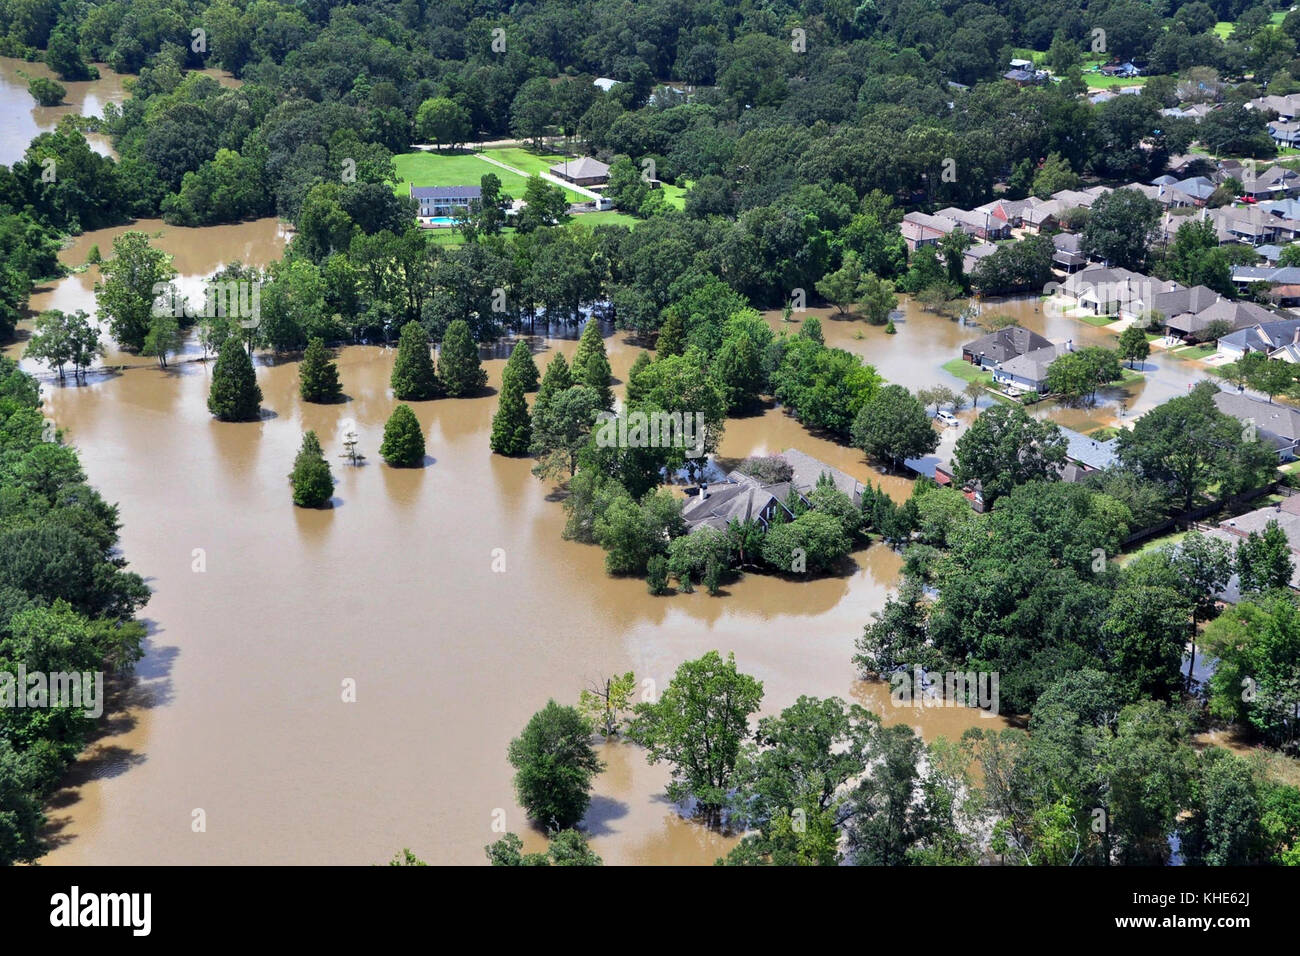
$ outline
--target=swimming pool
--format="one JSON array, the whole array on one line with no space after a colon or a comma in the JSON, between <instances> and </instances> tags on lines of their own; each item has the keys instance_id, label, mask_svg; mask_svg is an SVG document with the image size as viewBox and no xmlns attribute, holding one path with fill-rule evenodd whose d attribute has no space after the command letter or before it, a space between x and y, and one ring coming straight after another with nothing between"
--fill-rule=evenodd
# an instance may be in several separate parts
<instances>
[{"instance_id":1,"label":"swimming pool","mask_svg":"<svg viewBox=\"0 0 1300 956\"><path fill-rule=\"evenodd\" d=\"M459 221L452 217L430 217L423 220L426 225L436 228L445 228L454 226Z\"/></svg>"}]
</instances>

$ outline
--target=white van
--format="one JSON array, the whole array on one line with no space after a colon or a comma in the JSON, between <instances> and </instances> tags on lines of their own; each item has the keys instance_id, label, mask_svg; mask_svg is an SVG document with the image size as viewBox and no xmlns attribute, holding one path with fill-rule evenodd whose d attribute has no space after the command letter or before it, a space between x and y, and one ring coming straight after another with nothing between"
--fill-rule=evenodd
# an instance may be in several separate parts
<instances>
[{"instance_id":1,"label":"white van","mask_svg":"<svg viewBox=\"0 0 1300 956\"><path fill-rule=\"evenodd\" d=\"M960 423L956 416L947 410L941 410L936 414L936 418L944 427L958 426Z\"/></svg>"}]
</instances>

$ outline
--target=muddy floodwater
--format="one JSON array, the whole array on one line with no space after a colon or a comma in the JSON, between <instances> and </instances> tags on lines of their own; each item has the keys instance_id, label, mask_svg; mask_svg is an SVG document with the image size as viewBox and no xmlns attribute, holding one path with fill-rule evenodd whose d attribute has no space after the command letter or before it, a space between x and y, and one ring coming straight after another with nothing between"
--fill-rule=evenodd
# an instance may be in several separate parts
<instances>
[{"instance_id":1,"label":"muddy floodwater","mask_svg":"<svg viewBox=\"0 0 1300 956\"><path fill-rule=\"evenodd\" d=\"M974 710L892 708L885 685L858 682L851 662L854 640L897 583L901 557L880 545L856 552L852 574L803 583L749 575L715 599L704 593L651 598L643 581L609 578L599 548L562 541L563 509L525 461L490 455L487 440L509 342L484 351L493 395L413 404L428 439L428 462L419 470L393 470L378 461L382 425L395 405L387 387L395 351L361 345L340 350L346 404L309 406L297 398L297 362L258 359L265 417L252 425L214 423L204 407L212 364L187 360L161 371L148 360L115 352L85 386L60 386L40 369L48 411L78 449L91 480L121 509L123 551L152 587L147 655L118 697L122 703L50 806L52 850L45 863L379 863L404 846L429 861L478 864L500 818L534 850L544 844L513 799L507 743L548 699L572 704L587 682L627 669L663 688L680 662L717 648L765 684L764 713L778 712L801 694L844 697L933 737L956 737L969 726L1004 726ZM682 818L662 796L668 768L648 765L639 747L610 743L585 826L608 864L709 864L736 841ZM909 307L895 337L859 322L823 321L827 341L862 353L890 379L914 387L954 380L938 367L979 331ZM285 230L272 219L196 231L140 222L191 284L234 259L262 265L280 255ZM903 497L911 482L878 473L859 453L810 435L779 408L729 422L719 456L727 460L794 446ZM303 432L310 427L320 435L338 481L332 510L294 509L285 479ZM93 310L93 268L38 289L31 307ZM619 391L640 347L612 331L606 341ZM337 458L341 426L354 420L368 464L353 469ZM531 339L539 365L576 348L576 330ZM77 267L93 243L107 254L118 228L80 236L62 255ZM1108 334L1069 320L1058 320L1082 342ZM1010 306L1047 327L1032 302ZM343 702L344 682L355 682L356 702ZM206 832L191 826L201 810Z\"/></svg>"}]
</instances>

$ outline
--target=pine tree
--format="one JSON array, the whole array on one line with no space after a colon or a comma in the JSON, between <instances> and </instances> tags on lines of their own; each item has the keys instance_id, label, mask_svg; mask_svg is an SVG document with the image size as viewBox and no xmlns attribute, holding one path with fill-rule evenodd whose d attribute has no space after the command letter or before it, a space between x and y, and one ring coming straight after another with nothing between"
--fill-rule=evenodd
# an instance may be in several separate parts
<instances>
[{"instance_id":1,"label":"pine tree","mask_svg":"<svg viewBox=\"0 0 1300 956\"><path fill-rule=\"evenodd\" d=\"M582 381L579 369L584 368L590 355L596 353L607 357L599 322L593 317L588 320L584 328L571 365L576 384L594 384Z\"/></svg>"},{"instance_id":2,"label":"pine tree","mask_svg":"<svg viewBox=\"0 0 1300 956\"><path fill-rule=\"evenodd\" d=\"M685 333L683 320L679 310L675 309L669 311L660 329L656 345L657 356L660 357L683 354L685 349Z\"/></svg>"},{"instance_id":3,"label":"pine tree","mask_svg":"<svg viewBox=\"0 0 1300 956\"><path fill-rule=\"evenodd\" d=\"M572 376L575 384L585 384L595 389L599 395L601 408L610 408L613 404L613 397L610 385L612 376L599 326L595 319L590 319L585 327L572 363Z\"/></svg>"},{"instance_id":4,"label":"pine tree","mask_svg":"<svg viewBox=\"0 0 1300 956\"><path fill-rule=\"evenodd\" d=\"M408 405L398 404L385 425L383 439L379 450L386 463L393 467L417 467L422 464L425 451L425 439L420 425L413 411Z\"/></svg>"},{"instance_id":5,"label":"pine tree","mask_svg":"<svg viewBox=\"0 0 1300 956\"><path fill-rule=\"evenodd\" d=\"M250 357L237 337L231 336L222 346L215 364L208 402L209 411L221 421L254 421L259 419L262 393L256 382L256 377Z\"/></svg>"},{"instance_id":6,"label":"pine tree","mask_svg":"<svg viewBox=\"0 0 1300 956\"><path fill-rule=\"evenodd\" d=\"M498 409L493 419L490 445L493 452L508 456L526 455L531 441L531 424L522 386L516 374L508 366L504 373Z\"/></svg>"},{"instance_id":7,"label":"pine tree","mask_svg":"<svg viewBox=\"0 0 1300 956\"><path fill-rule=\"evenodd\" d=\"M410 321L402 327L399 338L398 351L390 382L396 398L405 401L425 400L435 398L442 394L442 386L438 379L430 353L427 332L418 321Z\"/></svg>"},{"instance_id":8,"label":"pine tree","mask_svg":"<svg viewBox=\"0 0 1300 956\"><path fill-rule=\"evenodd\" d=\"M630 368L627 379L627 384L625 390L625 398L629 407L638 404L643 397L642 390L638 384L638 376L651 365L651 359L649 353L645 351L641 351Z\"/></svg>"},{"instance_id":9,"label":"pine tree","mask_svg":"<svg viewBox=\"0 0 1300 956\"><path fill-rule=\"evenodd\" d=\"M447 395L457 397L473 395L485 386L487 379L486 371L482 369L477 346L473 339L467 322L459 319L449 323L443 337L438 366L438 374Z\"/></svg>"},{"instance_id":10,"label":"pine tree","mask_svg":"<svg viewBox=\"0 0 1300 956\"><path fill-rule=\"evenodd\" d=\"M290 476L294 505L307 508L322 508L329 500L335 487L329 465L325 459L315 432L310 430L305 433Z\"/></svg>"},{"instance_id":11,"label":"pine tree","mask_svg":"<svg viewBox=\"0 0 1300 956\"><path fill-rule=\"evenodd\" d=\"M309 342L299 367L299 383L300 395L305 401L317 403L333 403L341 400L342 392L337 364L331 359L322 339L314 336Z\"/></svg>"},{"instance_id":12,"label":"pine tree","mask_svg":"<svg viewBox=\"0 0 1300 956\"><path fill-rule=\"evenodd\" d=\"M568 363L563 354L557 352L554 357L548 365L540 386L534 408L534 414L557 393L568 390L574 384Z\"/></svg>"},{"instance_id":13,"label":"pine tree","mask_svg":"<svg viewBox=\"0 0 1300 956\"><path fill-rule=\"evenodd\" d=\"M540 375L530 348L525 340L520 339L513 348L502 376L513 373L521 385L525 393L538 390Z\"/></svg>"}]
</instances>

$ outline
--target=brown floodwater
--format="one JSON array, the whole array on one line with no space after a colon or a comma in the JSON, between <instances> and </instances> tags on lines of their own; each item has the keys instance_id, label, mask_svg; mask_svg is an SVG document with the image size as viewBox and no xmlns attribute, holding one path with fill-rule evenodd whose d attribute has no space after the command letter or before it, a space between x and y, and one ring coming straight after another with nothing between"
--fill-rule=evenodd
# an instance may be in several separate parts
<instances>
[{"instance_id":1,"label":"brown floodwater","mask_svg":"<svg viewBox=\"0 0 1300 956\"><path fill-rule=\"evenodd\" d=\"M933 737L1003 723L972 710L893 708L885 685L858 681L851 662L854 640L897 582L901 557L880 545L858 551L852 574L803 582L748 575L715 599L704 593L651 598L642 581L607 577L599 548L561 540L564 510L524 462L489 454L488 437L496 397L413 403L428 438L428 460L421 470L393 470L377 459L383 424L395 404L387 389L394 350L349 346L338 355L348 403L332 406L305 405L296 393L296 361L258 361L266 415L258 424L217 424L204 408L212 364L190 360L161 371L150 360L109 353L122 372L92 374L85 386L61 386L41 373L48 410L81 454L90 479L121 509L123 551L152 587L147 655L118 697L122 704L50 805L51 863L381 863L405 845L430 862L480 863L499 819L535 850L544 844L514 800L506 744L549 698L570 704L589 681L628 669L662 689L680 662L711 650L734 651L739 667L765 683L763 713L775 713L801 695L840 695ZM610 864L709 864L736 842L681 817L662 795L668 768L648 765L639 747L613 742L600 748L605 763L587 820L593 846ZM184 281L195 281L234 259L262 265L279 255L285 232L273 219L199 231L140 222L175 259ZM902 496L910 483L877 473L858 453L811 435L777 408L729 424L719 453L727 459L794 446ZM332 510L308 512L291 506L286 477L304 429L315 428L331 458L342 450L338 436L344 420L355 421L368 462L357 469L333 459L338 484ZM923 367L914 323L889 341L869 330L845 347L866 347L888 377L906 381ZM31 307L93 308L94 267L38 290ZM107 253L117 229L82 235L63 254L66 264L80 266L91 243ZM639 349L618 333L605 340L615 375L622 380ZM539 365L577 345L571 336L534 340ZM509 349L497 348L485 364L495 389ZM344 681L355 681L355 703L342 700ZM203 810L206 832L191 827L196 810Z\"/></svg>"},{"instance_id":2,"label":"brown floodwater","mask_svg":"<svg viewBox=\"0 0 1300 956\"><path fill-rule=\"evenodd\" d=\"M67 91L63 104L47 107L38 105L28 90L28 77L58 78L44 62L31 62L11 57L0 57L0 115L5 118L0 130L0 164L11 166L21 159L29 143L39 134L54 130L64 116L102 117L104 106L110 102L122 104L130 94L126 84L135 77L117 73L104 64L96 64L100 74L98 79L87 81L60 81ZM91 147L102 155L116 156L108 136L100 133L87 133L86 138ZM220 70L212 68L201 71L224 86L233 87L243 82Z\"/></svg>"}]
</instances>

